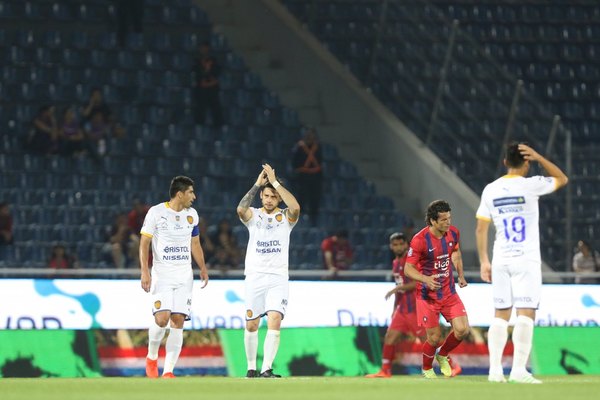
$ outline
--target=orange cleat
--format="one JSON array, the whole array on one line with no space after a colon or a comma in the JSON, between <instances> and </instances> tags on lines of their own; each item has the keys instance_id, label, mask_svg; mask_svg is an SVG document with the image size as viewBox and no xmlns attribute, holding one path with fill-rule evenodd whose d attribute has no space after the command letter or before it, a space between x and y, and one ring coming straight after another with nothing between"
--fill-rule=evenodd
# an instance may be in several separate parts
<instances>
[{"instance_id":1,"label":"orange cleat","mask_svg":"<svg viewBox=\"0 0 600 400\"><path fill-rule=\"evenodd\" d=\"M454 377L461 374L462 372L462 367L459 365L460 364L449 357L448 360L451 367L451 370L452 372L451 376Z\"/></svg>"},{"instance_id":2,"label":"orange cleat","mask_svg":"<svg viewBox=\"0 0 600 400\"><path fill-rule=\"evenodd\" d=\"M158 378L158 365L157 360L153 360L148 358L146 358L146 376L150 378Z\"/></svg>"},{"instance_id":3,"label":"orange cleat","mask_svg":"<svg viewBox=\"0 0 600 400\"><path fill-rule=\"evenodd\" d=\"M171 378L175 378L175 375L171 372L167 372L162 375L162 378L171 379Z\"/></svg>"},{"instance_id":4,"label":"orange cleat","mask_svg":"<svg viewBox=\"0 0 600 400\"><path fill-rule=\"evenodd\" d=\"M387 372L383 370L380 370L379 372L372 374L365 375L365 377L370 378L389 378L392 376L391 372Z\"/></svg>"}]
</instances>

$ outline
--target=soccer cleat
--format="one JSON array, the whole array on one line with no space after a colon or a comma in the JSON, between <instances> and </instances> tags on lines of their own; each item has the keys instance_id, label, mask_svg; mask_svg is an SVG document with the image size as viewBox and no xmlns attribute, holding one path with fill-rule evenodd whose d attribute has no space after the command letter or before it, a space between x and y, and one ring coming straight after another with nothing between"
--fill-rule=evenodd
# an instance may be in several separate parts
<instances>
[{"instance_id":1,"label":"soccer cleat","mask_svg":"<svg viewBox=\"0 0 600 400\"><path fill-rule=\"evenodd\" d=\"M158 373L158 365L157 360L153 360L148 358L146 358L146 376L150 378L158 378L159 374Z\"/></svg>"},{"instance_id":2,"label":"soccer cleat","mask_svg":"<svg viewBox=\"0 0 600 400\"><path fill-rule=\"evenodd\" d=\"M170 379L175 378L175 375L171 372L167 372L162 375L162 378Z\"/></svg>"},{"instance_id":3,"label":"soccer cleat","mask_svg":"<svg viewBox=\"0 0 600 400\"><path fill-rule=\"evenodd\" d=\"M489 375L488 376L488 380L489 382L502 383L506 383L507 381L505 378L503 374L491 374Z\"/></svg>"},{"instance_id":4,"label":"soccer cleat","mask_svg":"<svg viewBox=\"0 0 600 400\"><path fill-rule=\"evenodd\" d=\"M448 356L442 356L438 354L435 357L438 363L439 363L440 369L442 373L445 377L451 377L452 375L452 368L449 362L449 360Z\"/></svg>"},{"instance_id":5,"label":"soccer cleat","mask_svg":"<svg viewBox=\"0 0 600 400\"><path fill-rule=\"evenodd\" d=\"M268 369L260 374L260 377L263 378L281 378L281 375L274 374L272 369Z\"/></svg>"},{"instance_id":6,"label":"soccer cleat","mask_svg":"<svg viewBox=\"0 0 600 400\"><path fill-rule=\"evenodd\" d=\"M452 377L454 377L461 374L462 372L462 368L459 363L448 356L448 361L452 369Z\"/></svg>"},{"instance_id":7,"label":"soccer cleat","mask_svg":"<svg viewBox=\"0 0 600 400\"><path fill-rule=\"evenodd\" d=\"M386 371L384 370L380 370L380 371L376 373L370 374L365 375L366 378L389 378L392 376L391 372Z\"/></svg>"},{"instance_id":8,"label":"soccer cleat","mask_svg":"<svg viewBox=\"0 0 600 400\"><path fill-rule=\"evenodd\" d=\"M250 369L247 371L246 378L257 378L259 375L256 370L252 369Z\"/></svg>"},{"instance_id":9,"label":"soccer cleat","mask_svg":"<svg viewBox=\"0 0 600 400\"><path fill-rule=\"evenodd\" d=\"M543 381L537 379L530 374L528 372L527 374L520 376L516 377L510 376L508 382L511 383L515 383L534 384L541 384L542 382Z\"/></svg>"},{"instance_id":10,"label":"soccer cleat","mask_svg":"<svg viewBox=\"0 0 600 400\"><path fill-rule=\"evenodd\" d=\"M429 379L437 379L437 375L436 375L434 370L433 369L430 369L426 370L422 370L422 374L424 378Z\"/></svg>"}]
</instances>

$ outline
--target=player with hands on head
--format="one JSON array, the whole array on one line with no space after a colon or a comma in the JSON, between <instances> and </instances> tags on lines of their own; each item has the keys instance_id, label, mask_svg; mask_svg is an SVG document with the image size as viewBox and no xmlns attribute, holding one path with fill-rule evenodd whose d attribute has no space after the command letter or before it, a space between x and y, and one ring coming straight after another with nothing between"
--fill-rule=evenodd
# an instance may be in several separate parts
<instances>
[{"instance_id":1,"label":"player with hands on head","mask_svg":"<svg viewBox=\"0 0 600 400\"><path fill-rule=\"evenodd\" d=\"M288 279L290 234L299 219L300 207L296 199L283 185L277 177L273 168L268 164L263 164L260 172L253 186L238 204L237 211L240 220L249 229L249 237L245 261L245 291L246 325L244 336L244 342L248 367L246 378L280 378L273 371L273 363L279 347L281 323L285 315L288 302L289 284ZM257 370L256 363L258 347L258 331L260 319L267 315L267 332L264 343L264 356L260 375ZM250 207L256 193L260 193L262 208ZM284 209L278 208L282 200L288 206Z\"/></svg>"},{"instance_id":2,"label":"player with hands on head","mask_svg":"<svg viewBox=\"0 0 600 400\"><path fill-rule=\"evenodd\" d=\"M491 283L495 310L495 315L488 332L488 346L490 361L490 368L488 378L490 382L506 382L502 365L502 354L508 338L508 322L512 313L512 307L516 308L517 317L512 337L514 347L512 368L509 377L509 382L532 384L542 383L526 370L526 365L532 345L535 316L540 301L542 281L539 225L539 197L554 192L568 183L568 178L560 168L524 143L513 142L507 146L504 161L508 173L488 184L482 192L480 204L476 213L477 225L475 233L480 264L480 273L482 281ZM488 254L488 229L493 222L496 232L493 247L493 259L491 263ZM537 162L549 176L537 176L527 177L531 162Z\"/></svg>"},{"instance_id":3,"label":"player with hands on head","mask_svg":"<svg viewBox=\"0 0 600 400\"><path fill-rule=\"evenodd\" d=\"M199 237L198 223L199 219L197 212L191 206L196 197L194 191L192 179L184 176L178 176L172 179L170 187L170 200L151 207L146 215L141 231L139 254L141 273L141 285L143 290L150 293L153 303L154 322L149 329L148 354L146 360L146 376L153 378L158 377L158 350L170 322L170 332L166 342L166 354L162 378L175 378L173 371L179 356L183 342L183 329L184 321L189 318L191 312L193 281L192 258L199 267L203 289L208 283L209 277ZM149 263L149 254L150 246L152 247L153 263L151 273Z\"/></svg>"}]
</instances>

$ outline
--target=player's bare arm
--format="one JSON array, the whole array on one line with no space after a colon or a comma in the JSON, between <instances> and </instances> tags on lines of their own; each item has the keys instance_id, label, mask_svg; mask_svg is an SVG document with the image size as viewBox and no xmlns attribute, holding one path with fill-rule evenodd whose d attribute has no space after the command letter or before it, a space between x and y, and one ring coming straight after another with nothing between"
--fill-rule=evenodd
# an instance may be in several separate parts
<instances>
[{"instance_id":1,"label":"player's bare arm","mask_svg":"<svg viewBox=\"0 0 600 400\"><path fill-rule=\"evenodd\" d=\"M431 290L437 290L441 288L441 284L433 277L424 275L419 272L414 265L410 263L406 263L404 269L405 275L413 280L418 281L423 283Z\"/></svg>"},{"instance_id":2,"label":"player's bare arm","mask_svg":"<svg viewBox=\"0 0 600 400\"><path fill-rule=\"evenodd\" d=\"M534 161L538 162L548 175L554 177L557 183L556 189L565 186L568 182L568 178L564 172L560 168L550 161L538 153L532 148L524 144L519 144L518 148L520 152L523 156L525 160Z\"/></svg>"},{"instance_id":3,"label":"player's bare arm","mask_svg":"<svg viewBox=\"0 0 600 400\"><path fill-rule=\"evenodd\" d=\"M452 262L456 269L457 270L459 286L460 287L462 288L467 286L468 284L464 276L463 263L462 258L462 254L460 248L457 249L457 250L453 252L451 258L452 258Z\"/></svg>"},{"instance_id":4,"label":"player's bare arm","mask_svg":"<svg viewBox=\"0 0 600 400\"><path fill-rule=\"evenodd\" d=\"M325 263L328 269L332 274L336 274L338 270L337 269L334 264L333 259L333 253L330 251L325 251L324 254Z\"/></svg>"},{"instance_id":5,"label":"player's bare arm","mask_svg":"<svg viewBox=\"0 0 600 400\"><path fill-rule=\"evenodd\" d=\"M491 264L489 259L488 250L488 233L490 224L489 220L478 218L477 220L476 233L475 231L476 237L477 249L479 258L480 266L480 277L484 282L491 283Z\"/></svg>"},{"instance_id":6,"label":"player's bare arm","mask_svg":"<svg viewBox=\"0 0 600 400\"><path fill-rule=\"evenodd\" d=\"M275 170L268 164L264 164L263 167L266 174L268 180L273 186L277 192L281 197L282 201L288 206L287 215L290 221L295 221L298 219L300 212L300 206L296 198L282 185L278 182L276 177Z\"/></svg>"},{"instance_id":7,"label":"player's bare arm","mask_svg":"<svg viewBox=\"0 0 600 400\"><path fill-rule=\"evenodd\" d=\"M251 219L252 215L252 211L249 208L253 200L260 188L266 184L267 180L266 175L264 169L259 173L258 178L253 186L240 201L237 208L237 213L240 218L245 222Z\"/></svg>"},{"instance_id":8,"label":"player's bare arm","mask_svg":"<svg viewBox=\"0 0 600 400\"><path fill-rule=\"evenodd\" d=\"M151 241L152 241L152 238L143 234L142 234L140 239L139 252L139 256L141 272L141 285L144 291L149 292L151 285L151 275L149 269L148 261Z\"/></svg>"},{"instance_id":9,"label":"player's bare arm","mask_svg":"<svg viewBox=\"0 0 600 400\"><path fill-rule=\"evenodd\" d=\"M200 270L200 277L203 282L202 288L206 287L208 283L209 277L207 269L205 262L203 250L201 246L199 236L194 236L191 240L191 248L192 256L194 260L198 266Z\"/></svg>"},{"instance_id":10,"label":"player's bare arm","mask_svg":"<svg viewBox=\"0 0 600 400\"><path fill-rule=\"evenodd\" d=\"M386 293L385 298L386 300L393 295L397 293L403 293L411 291L415 289L416 287L416 283L415 281L411 281L411 282L404 284L397 285L394 289L391 290Z\"/></svg>"}]
</instances>

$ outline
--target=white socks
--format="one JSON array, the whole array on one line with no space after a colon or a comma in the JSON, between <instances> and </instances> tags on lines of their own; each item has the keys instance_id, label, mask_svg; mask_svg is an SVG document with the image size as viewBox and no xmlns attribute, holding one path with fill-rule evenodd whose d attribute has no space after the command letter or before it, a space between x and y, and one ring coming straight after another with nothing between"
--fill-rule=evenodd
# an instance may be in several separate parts
<instances>
[{"instance_id":1,"label":"white socks","mask_svg":"<svg viewBox=\"0 0 600 400\"><path fill-rule=\"evenodd\" d=\"M166 373L172 373L179 356L182 347L183 339L183 329L179 329L171 327L169 335L166 342L166 354L164 367L163 371L163 375Z\"/></svg>"},{"instance_id":2,"label":"white socks","mask_svg":"<svg viewBox=\"0 0 600 400\"><path fill-rule=\"evenodd\" d=\"M261 372L262 373L272 368L272 364L275 357L277 353L280 340L280 331L276 330L268 330L265 338L264 345L264 354Z\"/></svg>"},{"instance_id":3,"label":"white socks","mask_svg":"<svg viewBox=\"0 0 600 400\"><path fill-rule=\"evenodd\" d=\"M158 357L158 353L160 346L162 340L166 332L166 328L159 327L156 323L152 323L152 324L148 331L148 351L147 358L155 361Z\"/></svg>"},{"instance_id":4,"label":"white socks","mask_svg":"<svg viewBox=\"0 0 600 400\"><path fill-rule=\"evenodd\" d=\"M244 341L247 360L248 366L248 370L256 370L256 364L258 345L258 331L250 332L247 330L245 330L244 335Z\"/></svg>"},{"instance_id":5,"label":"white socks","mask_svg":"<svg viewBox=\"0 0 600 400\"><path fill-rule=\"evenodd\" d=\"M523 315L517 316L517 321L513 330L512 339L514 345L513 366L512 364L511 376L519 377L527 374L526 365L532 345L533 332L534 326L534 321L530 318Z\"/></svg>"},{"instance_id":6,"label":"white socks","mask_svg":"<svg viewBox=\"0 0 600 400\"><path fill-rule=\"evenodd\" d=\"M488 330L488 340L489 362L490 366L489 371L489 376L496 376L503 375L502 358L503 353L508 337L508 321L500 318L494 318Z\"/></svg>"}]
</instances>

